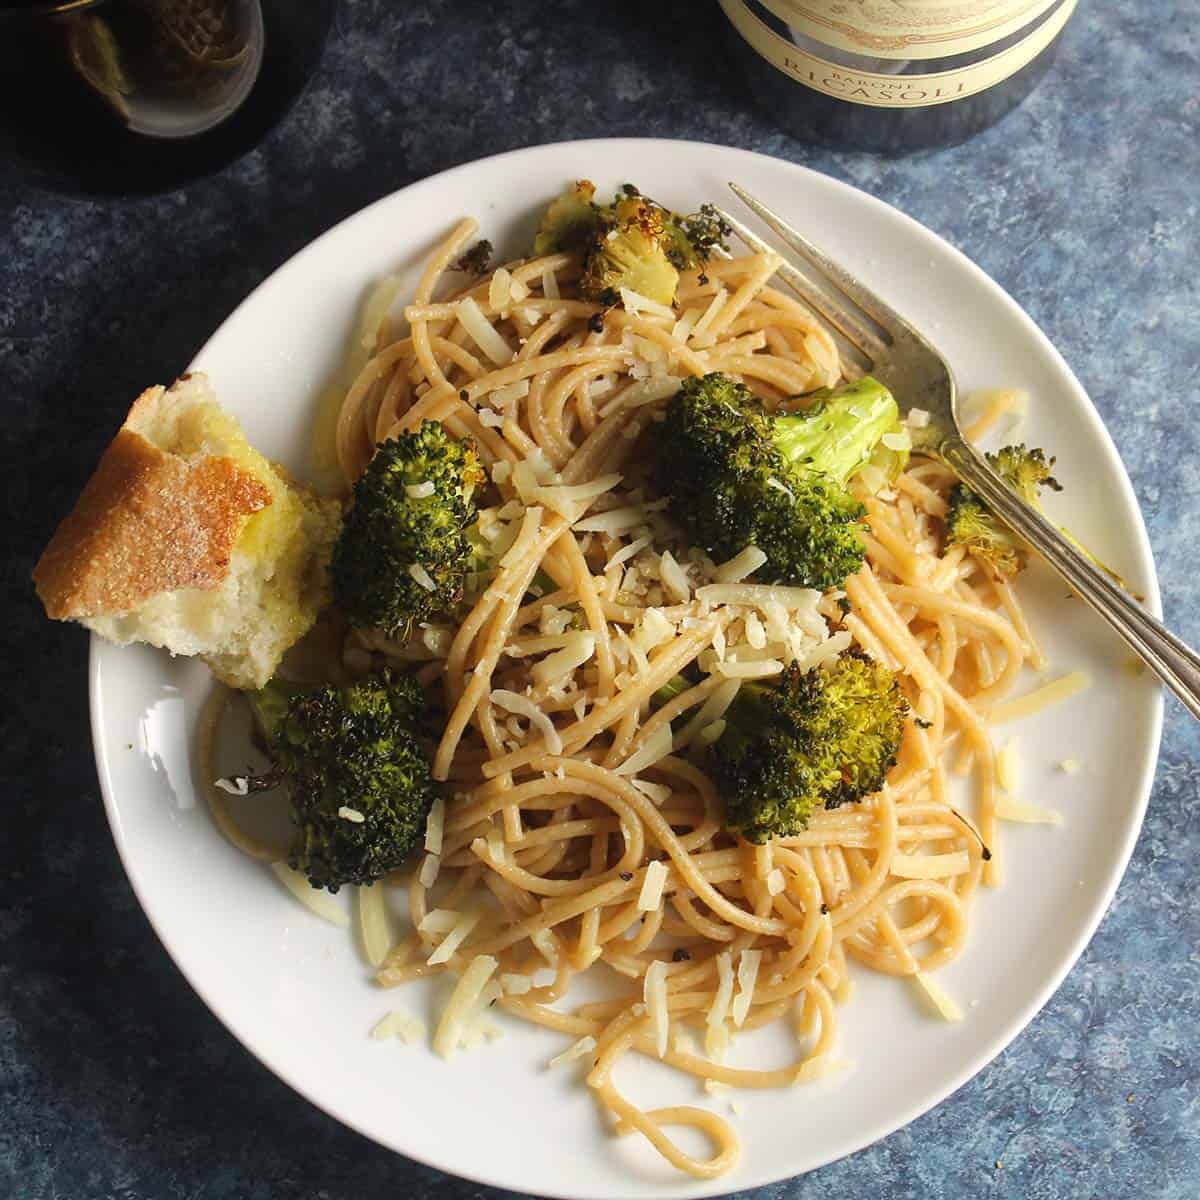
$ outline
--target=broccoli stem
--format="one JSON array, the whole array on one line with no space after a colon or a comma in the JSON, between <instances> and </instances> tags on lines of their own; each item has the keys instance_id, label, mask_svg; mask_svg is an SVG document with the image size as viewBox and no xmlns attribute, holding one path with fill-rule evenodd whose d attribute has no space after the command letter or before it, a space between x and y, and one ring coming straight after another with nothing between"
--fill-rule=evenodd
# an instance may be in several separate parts
<instances>
[{"instance_id":1,"label":"broccoli stem","mask_svg":"<svg viewBox=\"0 0 1200 1200\"><path fill-rule=\"evenodd\" d=\"M898 407L890 391L875 378L865 377L856 382L816 394L818 403L806 411L773 418L772 441L789 461L799 466L808 465L843 485L869 461L882 436L896 429L899 419Z\"/></svg>"},{"instance_id":2,"label":"broccoli stem","mask_svg":"<svg viewBox=\"0 0 1200 1200\"><path fill-rule=\"evenodd\" d=\"M651 703L653 708L661 707L679 695L693 687L694 683L682 674L676 674L652 694Z\"/></svg>"},{"instance_id":3,"label":"broccoli stem","mask_svg":"<svg viewBox=\"0 0 1200 1200\"><path fill-rule=\"evenodd\" d=\"M263 741L268 744L272 741L280 725L287 715L289 705L293 697L303 689L275 676L258 691L246 694L255 722L256 727Z\"/></svg>"}]
</instances>

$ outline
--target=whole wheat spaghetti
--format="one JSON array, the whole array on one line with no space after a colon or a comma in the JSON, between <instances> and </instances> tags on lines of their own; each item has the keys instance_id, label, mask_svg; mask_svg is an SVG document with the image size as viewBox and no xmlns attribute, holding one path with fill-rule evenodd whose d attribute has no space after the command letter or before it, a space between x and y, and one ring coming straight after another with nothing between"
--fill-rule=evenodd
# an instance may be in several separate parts
<instances>
[{"instance_id":1,"label":"whole wheat spaghetti","mask_svg":"<svg viewBox=\"0 0 1200 1200\"><path fill-rule=\"evenodd\" d=\"M578 261L564 253L509 264L445 297L447 270L478 233L467 219L434 251L411 299L380 318L377 296L367 329L369 355L346 391L336 428L336 455L348 486L365 468L376 444L429 418L474 441L496 489L478 524L499 566L460 622L423 625L403 644L363 630L348 633L338 669L358 673L383 660L405 665L444 697L445 725L432 762L445 787L418 863L382 885L406 889L413 930L383 955L376 978L387 989L441 971L461 980L433 1041L444 1054L479 1037L490 1004L569 1038L562 1060L587 1059L586 1083L613 1116L617 1134L639 1133L682 1173L707 1178L726 1172L738 1158L738 1135L722 1115L692 1102L648 1112L621 1089L621 1062L630 1052L658 1057L705 1088L782 1088L817 1078L837 1067L836 1013L862 968L918 980L948 1019L955 1005L925 976L962 952L976 889L1001 880L996 760L987 720L1024 665L1044 662L1013 592L957 547L943 552L940 523L953 478L943 466L919 458L868 503L867 565L835 593L755 585L738 563L718 564L684 541L652 487L650 429L684 377L720 370L744 381L768 408L842 378L836 345L802 304L769 284L778 262L771 254L717 260L682 278L674 309L632 297L610 312L577 297ZM742 682L828 661L853 644L898 672L915 714L885 788L863 803L817 814L803 833L755 847L724 831L720 799L694 751L713 739ZM795 1054L768 1071L733 1066L727 1053L736 1034L778 1020L794 1024ZM602 961L628 983L619 998L560 1009L573 977ZM236 832L221 794L214 793L216 819L247 853L270 858L271 849ZM653 693L688 666L701 682L655 707ZM975 792L969 812L950 804L950 774L969 771ZM699 1129L711 1145L705 1158L686 1153L672 1135L679 1125Z\"/></svg>"}]
</instances>

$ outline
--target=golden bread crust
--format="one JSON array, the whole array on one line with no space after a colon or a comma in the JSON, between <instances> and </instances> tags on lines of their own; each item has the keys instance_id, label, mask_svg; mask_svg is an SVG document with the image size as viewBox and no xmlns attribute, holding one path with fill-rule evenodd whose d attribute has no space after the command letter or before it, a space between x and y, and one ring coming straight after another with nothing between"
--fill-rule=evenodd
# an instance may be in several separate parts
<instances>
[{"instance_id":1,"label":"golden bread crust","mask_svg":"<svg viewBox=\"0 0 1200 1200\"><path fill-rule=\"evenodd\" d=\"M215 589L229 574L230 555L247 516L268 506L273 498L267 486L227 458L213 456L190 462L163 451L129 428L128 419L105 453L71 513L63 520L33 571L33 580L50 618L73 620L132 611L156 593L188 588ZM155 400L162 389L148 389L134 404L129 418L135 418Z\"/></svg>"}]
</instances>

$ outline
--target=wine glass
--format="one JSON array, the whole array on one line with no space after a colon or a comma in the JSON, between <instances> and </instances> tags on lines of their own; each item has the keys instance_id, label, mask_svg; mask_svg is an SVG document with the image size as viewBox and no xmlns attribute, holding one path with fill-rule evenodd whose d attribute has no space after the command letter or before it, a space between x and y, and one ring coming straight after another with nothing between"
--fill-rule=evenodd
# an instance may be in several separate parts
<instances>
[{"instance_id":1,"label":"wine glass","mask_svg":"<svg viewBox=\"0 0 1200 1200\"><path fill-rule=\"evenodd\" d=\"M334 0L40 0L31 4L0 0L0 149L11 166L37 184L59 190L121 194L161 191L221 168L256 145L289 108L316 67L331 22Z\"/></svg>"}]
</instances>

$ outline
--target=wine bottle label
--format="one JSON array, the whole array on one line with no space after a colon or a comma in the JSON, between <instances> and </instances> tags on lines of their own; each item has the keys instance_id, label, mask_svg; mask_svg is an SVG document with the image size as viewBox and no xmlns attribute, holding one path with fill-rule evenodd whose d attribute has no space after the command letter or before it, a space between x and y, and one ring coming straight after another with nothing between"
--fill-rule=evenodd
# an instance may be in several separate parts
<instances>
[{"instance_id":1,"label":"wine bottle label","mask_svg":"<svg viewBox=\"0 0 1200 1200\"><path fill-rule=\"evenodd\" d=\"M1022 31L1031 32L1035 22L1055 7L1055 0L858 0L758 0L762 6L797 34L843 51L880 58L909 59L943 58L993 46Z\"/></svg>"},{"instance_id":2,"label":"wine bottle label","mask_svg":"<svg viewBox=\"0 0 1200 1200\"><path fill-rule=\"evenodd\" d=\"M829 96L864 105L891 108L913 108L948 103L982 92L1005 80L1033 60L1058 36L1074 9L1077 0L1032 0L991 3L963 0L952 8L942 0L915 0L903 7L861 0L818 7L760 0L762 7L790 33L786 37L751 10L746 0L720 0L721 7L742 37L762 57L793 80ZM914 61L950 59L956 65L911 74ZM875 69L864 69L854 59L867 58ZM885 23L881 14L900 13ZM1036 25L1024 36L1016 36L1029 25ZM835 22L833 10L843 10Z\"/></svg>"}]
</instances>

